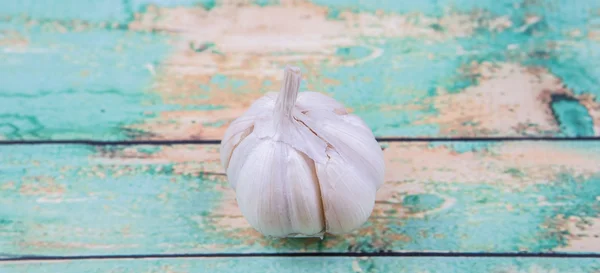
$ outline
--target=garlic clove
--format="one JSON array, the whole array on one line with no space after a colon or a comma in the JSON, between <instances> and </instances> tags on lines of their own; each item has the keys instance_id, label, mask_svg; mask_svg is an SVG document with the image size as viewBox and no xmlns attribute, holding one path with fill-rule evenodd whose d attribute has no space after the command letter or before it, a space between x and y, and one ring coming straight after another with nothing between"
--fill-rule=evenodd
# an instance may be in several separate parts
<instances>
[{"instance_id":1,"label":"garlic clove","mask_svg":"<svg viewBox=\"0 0 600 273\"><path fill-rule=\"evenodd\" d=\"M298 119L303 122L313 131L332 147L348 164L347 168L351 169L355 168L363 181L369 181L375 185L377 189L383 184L385 171L385 164L381 147L374 137L372 133L367 127L356 125L358 119L356 117L353 122L347 122L344 116L336 115L326 111L310 111L306 114Z\"/></svg>"},{"instance_id":2,"label":"garlic clove","mask_svg":"<svg viewBox=\"0 0 600 273\"><path fill-rule=\"evenodd\" d=\"M330 150L328 153L330 157L326 164L317 164L317 175L319 180L326 222L326 231L332 234L342 234L350 232L360 227L369 218L374 206L376 191L376 187L371 181L365 180L357 171L361 166L349 166L348 162L341 157L338 153Z\"/></svg>"},{"instance_id":3,"label":"garlic clove","mask_svg":"<svg viewBox=\"0 0 600 273\"><path fill-rule=\"evenodd\" d=\"M261 140L256 137L256 134L251 133L233 149L230 160L228 161L229 165L226 169L227 177L230 185L233 189L237 191L237 182L239 181L239 177L242 170L247 163L247 156L256 150Z\"/></svg>"},{"instance_id":4,"label":"garlic clove","mask_svg":"<svg viewBox=\"0 0 600 273\"><path fill-rule=\"evenodd\" d=\"M299 116L299 119L330 145L327 150L328 160L326 164L317 162L317 174L320 184L326 222L326 231L333 234L343 234L358 228L368 219L374 206L376 190L382 185L384 178L384 162L383 153L372 133L357 116L337 115L328 111L314 110L308 112L303 116Z\"/></svg>"},{"instance_id":5,"label":"garlic clove","mask_svg":"<svg viewBox=\"0 0 600 273\"><path fill-rule=\"evenodd\" d=\"M230 159L234 150L244 138L250 134L253 130L254 118L240 118L232 123L229 127L225 134L221 142L220 153L220 159L226 171L228 167Z\"/></svg>"},{"instance_id":6,"label":"garlic clove","mask_svg":"<svg viewBox=\"0 0 600 273\"><path fill-rule=\"evenodd\" d=\"M239 157L244 157L245 162L236 178L236 194L238 203L242 213L251 225L264 235L276 237L284 237L296 235L316 235L324 230L324 219L320 196L320 190L316 175L314 163L310 158L284 143L270 140L259 140L259 143L251 143L256 146L250 153L241 150L239 155L237 149L233 154L232 163ZM238 148L243 148L245 142L256 138L249 136Z\"/></svg>"},{"instance_id":7,"label":"garlic clove","mask_svg":"<svg viewBox=\"0 0 600 273\"><path fill-rule=\"evenodd\" d=\"M248 135L252 130L256 119L267 116L273 110L278 93L273 92L269 92L254 102L246 112L231 123L225 132L221 144L220 155L220 159L225 169L227 169L233 151L244 137Z\"/></svg>"}]
</instances>

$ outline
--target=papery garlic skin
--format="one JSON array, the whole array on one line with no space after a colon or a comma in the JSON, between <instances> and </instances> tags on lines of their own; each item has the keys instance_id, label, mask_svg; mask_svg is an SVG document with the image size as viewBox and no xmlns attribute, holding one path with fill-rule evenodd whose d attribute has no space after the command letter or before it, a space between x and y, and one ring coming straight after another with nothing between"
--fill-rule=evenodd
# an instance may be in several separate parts
<instances>
[{"instance_id":1,"label":"papery garlic skin","mask_svg":"<svg viewBox=\"0 0 600 273\"><path fill-rule=\"evenodd\" d=\"M359 117L347 113L343 105L332 98L316 92L306 92L298 93L301 80L300 69L286 66L282 90L278 93L269 93L255 101L247 112L230 124L221 143L221 161L225 168L230 185L235 191L238 204L243 215L254 228L266 236L281 237L322 237L324 233L341 234L350 232L360 227L368 218L373 210L376 193L384 181L384 166L383 153L372 132Z\"/></svg>"}]
</instances>

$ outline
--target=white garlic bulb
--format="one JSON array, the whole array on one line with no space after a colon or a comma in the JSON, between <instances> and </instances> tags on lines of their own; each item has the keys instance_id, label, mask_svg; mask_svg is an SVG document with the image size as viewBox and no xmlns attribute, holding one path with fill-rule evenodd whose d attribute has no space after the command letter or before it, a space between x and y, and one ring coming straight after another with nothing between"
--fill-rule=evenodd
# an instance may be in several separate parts
<instances>
[{"instance_id":1,"label":"white garlic bulb","mask_svg":"<svg viewBox=\"0 0 600 273\"><path fill-rule=\"evenodd\" d=\"M323 237L323 233L340 234L347 233L358 228L366 222L374 207L376 192L384 181L384 164L383 153L372 132L360 118L346 112L343 105L328 96L315 92L298 93L301 81L301 74L299 68L287 66L284 71L284 82L280 93L270 92L253 103L246 113L231 123L221 143L221 161L225 168L230 185L234 189L239 207L243 215L253 227L264 235L275 237Z\"/></svg>"}]
</instances>

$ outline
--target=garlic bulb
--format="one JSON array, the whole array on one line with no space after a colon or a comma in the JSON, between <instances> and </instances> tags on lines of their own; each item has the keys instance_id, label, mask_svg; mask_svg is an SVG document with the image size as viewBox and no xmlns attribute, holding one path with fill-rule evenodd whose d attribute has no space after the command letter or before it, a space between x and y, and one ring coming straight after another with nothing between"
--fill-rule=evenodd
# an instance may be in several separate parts
<instances>
[{"instance_id":1,"label":"garlic bulb","mask_svg":"<svg viewBox=\"0 0 600 273\"><path fill-rule=\"evenodd\" d=\"M343 105L331 98L316 92L299 92L301 74L299 68L287 66L284 71L284 82L280 93L271 92L255 101L248 110L228 127L221 143L221 161L225 168L230 185L234 189L239 207L243 215L253 227L264 235L275 237L323 237L323 233L340 234L347 233L358 228L365 222L373 210L376 192L384 181L384 166L383 153L372 132L360 118L346 112Z\"/></svg>"}]
</instances>

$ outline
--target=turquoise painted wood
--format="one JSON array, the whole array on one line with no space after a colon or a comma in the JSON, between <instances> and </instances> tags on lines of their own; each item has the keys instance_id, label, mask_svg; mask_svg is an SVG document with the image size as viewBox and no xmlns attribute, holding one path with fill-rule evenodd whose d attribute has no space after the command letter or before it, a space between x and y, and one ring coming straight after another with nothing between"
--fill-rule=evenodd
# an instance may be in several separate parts
<instances>
[{"instance_id":1,"label":"turquoise painted wood","mask_svg":"<svg viewBox=\"0 0 600 273\"><path fill-rule=\"evenodd\" d=\"M258 97L268 91L278 89L284 64L300 65L306 76L305 88L330 94L364 119L378 136L594 136L600 134L600 107L598 103L600 68L600 2L594 0L494 1L455 0L410 2L322 0L281 6L277 1L248 1L245 5L232 6L220 1L160 0L106 1L17 1L3 0L0 6L0 139L85 139L108 140L144 139L220 139L226 126ZM257 20L252 18L280 18L287 20Z\"/></svg>"},{"instance_id":2,"label":"turquoise painted wood","mask_svg":"<svg viewBox=\"0 0 600 273\"><path fill-rule=\"evenodd\" d=\"M33 262L27 262L0 264L0 271L7 273L27 273L50 272L81 273L85 272L96 273L120 272L124 273L133 272L139 273L170 272L186 273L199 272L223 272L232 273L241 272L245 273L252 269L260 269L260 272L384 272L412 273L417 272L443 273L462 272L537 272L580 273L597 272L600 268L600 261L591 259L570 259L478 258L413 258L361 257L357 258L345 257L335 258L331 257L295 258L276 257L259 259L251 258L221 258L199 259L174 259L114 260L68 261L39 263Z\"/></svg>"},{"instance_id":3,"label":"turquoise painted wood","mask_svg":"<svg viewBox=\"0 0 600 273\"><path fill-rule=\"evenodd\" d=\"M595 0L487 1L463 0L421 1L368 1L328 0L299 1L253 0L231 6L231 1L199 0L62 1L0 0L0 140L60 140L220 139L226 127L263 93L279 89L283 65L292 64L301 67L305 76L302 89L318 91L334 97L366 121L378 137L544 136L549 137L600 136L600 2ZM385 186L379 191L373 215L362 228L347 236L328 236L324 239L266 239L252 229L241 215L218 161L217 145L100 146L74 145L0 145L0 259L37 255L134 255L204 253L386 252L471 252L600 253L600 141L530 142L438 142L384 143L387 170ZM600 272L598 259L334 257L308 258L249 258L29 261L0 261L0 272L247 272L258 271L313 272L326 268L330 272Z\"/></svg>"},{"instance_id":4,"label":"turquoise painted wood","mask_svg":"<svg viewBox=\"0 0 600 273\"><path fill-rule=\"evenodd\" d=\"M138 146L119 146L97 147L80 145L0 146L0 256L17 257L24 255L105 255L173 253L273 253L307 251L330 252L429 251L476 252L537 252L600 253L600 164L600 142L467 142L457 143L384 143L387 168L386 182L378 194L376 206L370 219L362 228L347 236L328 236L323 240L288 239L284 240L266 239L250 227L238 209L233 192L228 186L218 160L218 147L210 145Z\"/></svg>"}]
</instances>

